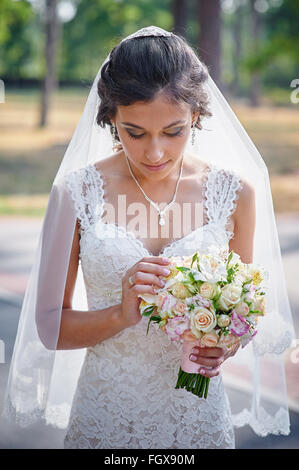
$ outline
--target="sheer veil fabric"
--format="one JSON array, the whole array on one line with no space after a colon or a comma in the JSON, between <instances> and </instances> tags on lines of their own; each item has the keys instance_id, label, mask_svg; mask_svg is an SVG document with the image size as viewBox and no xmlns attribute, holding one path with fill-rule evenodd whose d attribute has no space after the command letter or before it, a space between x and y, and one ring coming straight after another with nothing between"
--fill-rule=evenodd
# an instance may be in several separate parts
<instances>
[{"instance_id":1,"label":"sheer veil fabric","mask_svg":"<svg viewBox=\"0 0 299 470\"><path fill-rule=\"evenodd\" d=\"M76 206L71 197L64 179L68 173L105 158L113 152L112 136L107 126L103 129L96 124L96 115L100 100L97 93L97 83L101 72L100 68L93 83L82 114L53 183L34 261L22 307L5 396L3 411L3 416L23 427L40 420L50 425L63 429L67 427L72 402L86 349L62 351L56 349L59 332L64 291L76 220ZM191 147L191 136L187 147L202 160L234 172L255 187L256 221L253 262L263 265L269 274L267 315L259 321L259 332L251 343L223 366L223 380L230 384L232 379L237 377L247 391L241 393L237 401L230 401L235 426L250 425L258 435L264 436L270 433L287 435L290 431L284 367L284 353L291 345L295 335L284 275L267 168L261 156L216 85L210 76L204 86L210 98L211 117L203 121L203 130L196 129L195 144ZM80 263L73 299L73 309L88 310L85 287ZM142 29L127 37L123 41L134 39L141 36L170 36L174 34L154 26ZM242 369L242 378L237 374ZM103 64L109 59L109 54Z\"/></svg>"}]
</instances>

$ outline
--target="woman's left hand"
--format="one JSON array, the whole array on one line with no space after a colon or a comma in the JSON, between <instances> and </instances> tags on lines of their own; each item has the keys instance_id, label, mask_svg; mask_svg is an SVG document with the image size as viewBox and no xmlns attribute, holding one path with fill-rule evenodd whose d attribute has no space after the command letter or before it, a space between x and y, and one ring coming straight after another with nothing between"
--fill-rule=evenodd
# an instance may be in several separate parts
<instances>
[{"instance_id":1,"label":"woman's left hand","mask_svg":"<svg viewBox=\"0 0 299 470\"><path fill-rule=\"evenodd\" d=\"M239 349L240 343L237 343L229 349L225 347L204 347L194 346L190 355L189 358L191 361L199 365L198 373L206 377L211 378L219 375L220 371L220 367L223 362L230 357L236 354L237 350Z\"/></svg>"}]
</instances>

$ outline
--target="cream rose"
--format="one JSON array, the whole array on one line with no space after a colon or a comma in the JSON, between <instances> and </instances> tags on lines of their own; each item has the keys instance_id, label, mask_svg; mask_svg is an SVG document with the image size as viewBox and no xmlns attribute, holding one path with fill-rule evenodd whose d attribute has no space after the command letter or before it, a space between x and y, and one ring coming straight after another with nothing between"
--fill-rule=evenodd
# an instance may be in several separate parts
<instances>
[{"instance_id":1,"label":"cream rose","mask_svg":"<svg viewBox=\"0 0 299 470\"><path fill-rule=\"evenodd\" d=\"M191 312L190 317L190 328L192 333L198 338L198 333L201 331L206 333L211 331L217 324L215 312L203 307L198 307Z\"/></svg>"},{"instance_id":2,"label":"cream rose","mask_svg":"<svg viewBox=\"0 0 299 470\"><path fill-rule=\"evenodd\" d=\"M242 287L238 285L226 285L222 290L219 300L219 304L221 309L226 311L239 302L242 290Z\"/></svg>"},{"instance_id":3,"label":"cream rose","mask_svg":"<svg viewBox=\"0 0 299 470\"><path fill-rule=\"evenodd\" d=\"M230 319L229 315L223 314L222 314L218 316L217 321L218 326L223 327L227 327L230 323Z\"/></svg>"},{"instance_id":4,"label":"cream rose","mask_svg":"<svg viewBox=\"0 0 299 470\"><path fill-rule=\"evenodd\" d=\"M181 301L178 301L173 309L174 314L176 314L178 316L183 316L185 313L187 309L187 307L185 303Z\"/></svg>"},{"instance_id":5,"label":"cream rose","mask_svg":"<svg viewBox=\"0 0 299 470\"><path fill-rule=\"evenodd\" d=\"M210 299L212 299L215 295L217 292L217 285L206 282L204 282L200 287L200 294L204 297Z\"/></svg>"},{"instance_id":6,"label":"cream rose","mask_svg":"<svg viewBox=\"0 0 299 470\"><path fill-rule=\"evenodd\" d=\"M216 347L218 343L218 336L216 333L212 332L208 333L205 333L201 338L200 342L201 346L206 347Z\"/></svg>"},{"instance_id":7,"label":"cream rose","mask_svg":"<svg viewBox=\"0 0 299 470\"><path fill-rule=\"evenodd\" d=\"M171 287L172 295L180 299L184 299L190 296L190 293L188 289L183 283L179 282L176 283Z\"/></svg>"},{"instance_id":8,"label":"cream rose","mask_svg":"<svg viewBox=\"0 0 299 470\"><path fill-rule=\"evenodd\" d=\"M235 305L234 309L236 312L238 314L242 316L247 316L249 312L249 308L246 302L242 301Z\"/></svg>"}]
</instances>

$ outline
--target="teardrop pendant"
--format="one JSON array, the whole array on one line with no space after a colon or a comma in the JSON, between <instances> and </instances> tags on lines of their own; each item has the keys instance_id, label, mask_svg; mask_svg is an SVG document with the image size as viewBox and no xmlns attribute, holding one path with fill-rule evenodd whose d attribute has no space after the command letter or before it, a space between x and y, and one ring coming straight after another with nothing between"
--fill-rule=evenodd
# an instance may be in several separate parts
<instances>
[{"instance_id":1,"label":"teardrop pendant","mask_svg":"<svg viewBox=\"0 0 299 470\"><path fill-rule=\"evenodd\" d=\"M164 216L160 214L159 223L161 226L164 225L165 225L165 220Z\"/></svg>"}]
</instances>

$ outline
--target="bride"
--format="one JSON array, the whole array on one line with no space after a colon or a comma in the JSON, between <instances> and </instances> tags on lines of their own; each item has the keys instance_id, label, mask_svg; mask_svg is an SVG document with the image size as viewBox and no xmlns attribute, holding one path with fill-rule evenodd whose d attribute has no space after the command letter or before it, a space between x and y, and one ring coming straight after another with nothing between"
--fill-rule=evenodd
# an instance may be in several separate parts
<instances>
[{"instance_id":1,"label":"bride","mask_svg":"<svg viewBox=\"0 0 299 470\"><path fill-rule=\"evenodd\" d=\"M212 391L207 402L189 396L187 392L173 393L169 384L174 384L180 355L177 347L166 344L164 353L160 352L162 341L161 335L156 334L146 341L144 324L137 328L140 319L138 293L152 293L163 285L162 278L170 273L163 252L169 255L189 254L199 248L208 249L207 241L225 244L228 239L228 231L235 234L230 247L238 252L244 262L252 262L255 209L253 187L243 182L237 209L231 216L231 207L238 196L237 189L242 186L238 178L228 173L220 173L206 176L208 165L197 157L186 152L186 145L193 126L200 127L202 116L208 114L208 103L200 85L208 78L204 68L199 68L189 47L178 37L145 37L125 42L113 51L112 57L103 69L98 85L101 102L97 117L98 125L110 124L122 148L118 153L68 176L69 187L79 208L63 305L58 349L89 348L80 377L65 443L65 447L110 447L114 448L141 447L234 447L234 440L229 409L219 374L220 366L227 357L222 348L202 348L194 351L194 360L204 368L204 375L212 378ZM72 295L79 261L80 243L82 268L88 283L92 281L89 294L98 299L96 312L75 312L72 308ZM164 212L161 226L151 215L152 201L176 203L182 209L187 202L191 209L190 231L184 237L175 235L179 228L183 229L182 211ZM121 303L100 310L103 289L99 287L108 271L115 280L121 277L122 295ZM134 209L141 213L138 226L143 228L142 239L136 236L119 238L118 231L127 235L127 227L135 216L127 217ZM95 216L91 208L89 221L80 218L85 206L95 200L102 214ZM125 197L126 213L119 209L116 217L117 201L120 195ZM80 181L90 185L84 199L80 200ZM204 185L214 182L207 200ZM200 200L209 208L209 215L199 205ZM113 237L106 239L106 230L113 230ZM122 270L116 266L124 259ZM201 228L209 231L202 237ZM189 249L183 246L188 237ZM97 180L103 190L98 192ZM215 211L213 201L220 205ZM192 419L186 416L192 411ZM106 212L105 220L101 216Z\"/></svg>"},{"instance_id":2,"label":"bride","mask_svg":"<svg viewBox=\"0 0 299 470\"><path fill-rule=\"evenodd\" d=\"M163 278L169 274L169 256L190 256L196 251L206 252L212 247L235 251L245 263L253 263L258 199L265 187L255 179L255 186L235 170L213 162L204 151L203 120L214 116L205 86L209 77L205 66L183 38L156 27L148 27L123 40L113 49L96 78L86 108L93 120L89 127L85 113L80 123L85 133L78 127L61 167L50 197L39 249L40 260L32 275L28 292L37 291L35 300L28 293L23 306L23 319L27 315L37 329L27 327L16 343L7 392L4 415L27 424L33 416L45 416L53 423L66 402L70 404L64 442L64 448L235 448L232 412L222 378L222 365L242 356L237 347L229 351L222 348L194 348L190 357L198 366L201 374L211 378L208 399L199 398L184 390L174 388L180 363L180 344L169 341L161 331L154 328L145 336L146 325L138 310L140 293L153 293L163 286ZM74 296L80 267L82 269L88 309L75 308ZM105 152L105 139L111 141L106 128L111 130L115 152ZM266 410L254 410L256 422L262 427ZM74 360L73 350L85 351L81 362ZM202 156L195 146L196 134L203 147ZM275 427L276 417L268 418L269 432ZM242 424L254 423L245 413ZM83 149L93 157L82 160ZM230 147L222 149L224 162ZM32 373L32 382L24 380Z\"/></svg>"}]
</instances>

